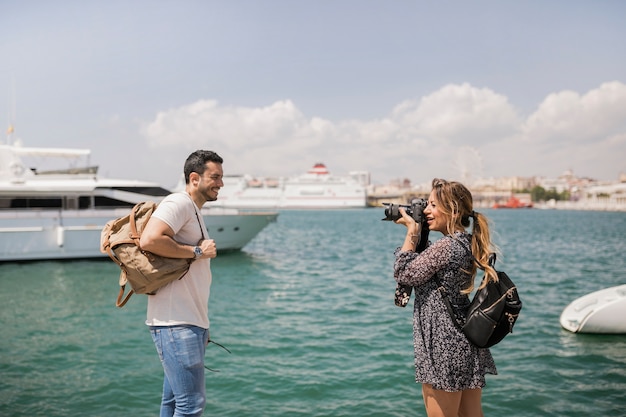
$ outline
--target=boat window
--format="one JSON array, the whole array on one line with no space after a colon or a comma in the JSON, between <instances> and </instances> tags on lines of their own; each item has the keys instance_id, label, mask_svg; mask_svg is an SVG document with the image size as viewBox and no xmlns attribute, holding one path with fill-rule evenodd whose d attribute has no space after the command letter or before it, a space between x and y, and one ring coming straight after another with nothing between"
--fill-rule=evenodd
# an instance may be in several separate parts
<instances>
[{"instance_id":1,"label":"boat window","mask_svg":"<svg viewBox=\"0 0 626 417\"><path fill-rule=\"evenodd\" d=\"M79 199L77 197L73 196L67 196L65 201L64 208L70 210L77 210L79 207L78 201Z\"/></svg>"},{"instance_id":2,"label":"boat window","mask_svg":"<svg viewBox=\"0 0 626 417\"><path fill-rule=\"evenodd\" d=\"M83 209L92 208L94 207L94 204L92 196L82 196L78 198L79 202L79 209Z\"/></svg>"},{"instance_id":3,"label":"boat window","mask_svg":"<svg viewBox=\"0 0 626 417\"><path fill-rule=\"evenodd\" d=\"M61 197L19 197L17 198L10 199L10 204L2 204L0 207L5 208L61 208L63 202Z\"/></svg>"},{"instance_id":4,"label":"boat window","mask_svg":"<svg viewBox=\"0 0 626 417\"><path fill-rule=\"evenodd\" d=\"M133 207L134 203L129 202L111 198L102 196L95 196L95 208L107 208L116 207L120 208L125 207Z\"/></svg>"}]
</instances>

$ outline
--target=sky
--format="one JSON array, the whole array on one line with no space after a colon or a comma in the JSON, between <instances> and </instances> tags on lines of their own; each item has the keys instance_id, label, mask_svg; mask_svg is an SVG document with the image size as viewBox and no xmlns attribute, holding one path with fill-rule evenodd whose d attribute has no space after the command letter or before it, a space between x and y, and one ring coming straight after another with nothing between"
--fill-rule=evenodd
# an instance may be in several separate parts
<instances>
[{"instance_id":1,"label":"sky","mask_svg":"<svg viewBox=\"0 0 626 417\"><path fill-rule=\"evenodd\" d=\"M167 187L178 183L186 157L196 149L212 149L223 157L225 175L284 176L302 174L320 161L336 176L354 171L370 171L373 184L406 178L415 184L429 183L433 177L468 181L480 178L519 176L555 178L568 170L581 177L615 181L626 169L626 3L620 0L434 1L410 0L139 0L75 1L0 0L0 125L15 127L10 139L25 146L86 148L92 151L91 160L104 176L155 181Z\"/></svg>"}]
</instances>

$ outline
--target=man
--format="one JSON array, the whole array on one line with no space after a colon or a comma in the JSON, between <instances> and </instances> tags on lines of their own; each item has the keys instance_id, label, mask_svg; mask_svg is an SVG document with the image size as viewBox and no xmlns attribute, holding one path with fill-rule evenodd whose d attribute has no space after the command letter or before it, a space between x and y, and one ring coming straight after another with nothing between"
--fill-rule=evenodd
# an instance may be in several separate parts
<instances>
[{"instance_id":1,"label":"man","mask_svg":"<svg viewBox=\"0 0 626 417\"><path fill-rule=\"evenodd\" d=\"M201 416L206 402L204 371L204 356L209 337L208 303L211 281L210 259L216 257L217 253L214 241L210 239L200 212L203 205L208 201L215 201L223 184L222 158L213 151L198 150L192 153L185 162L184 173L186 186L184 192L170 194L161 201L143 231L140 242L142 249L165 257L194 259L187 274L181 279L173 282L158 290L156 294L148 296L147 317L146 323L149 327L164 370L164 381L160 416Z\"/></svg>"}]
</instances>

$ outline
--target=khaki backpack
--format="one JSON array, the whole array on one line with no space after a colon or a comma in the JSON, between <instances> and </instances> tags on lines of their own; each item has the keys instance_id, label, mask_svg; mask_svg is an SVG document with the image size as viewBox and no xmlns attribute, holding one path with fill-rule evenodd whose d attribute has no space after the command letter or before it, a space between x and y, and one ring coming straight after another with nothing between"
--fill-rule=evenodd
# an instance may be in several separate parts
<instances>
[{"instance_id":1,"label":"khaki backpack","mask_svg":"<svg viewBox=\"0 0 626 417\"><path fill-rule=\"evenodd\" d=\"M154 295L158 289L174 281L182 278L188 271L194 259L176 258L169 258L156 255L141 249L139 242L143 229L157 206L155 202L147 201L136 204L128 215L108 222L101 232L101 252L106 253L121 269L119 280L120 288L116 302L116 306L121 308L125 305L133 293ZM127 283L131 285L131 289L124 298L125 288Z\"/></svg>"}]
</instances>

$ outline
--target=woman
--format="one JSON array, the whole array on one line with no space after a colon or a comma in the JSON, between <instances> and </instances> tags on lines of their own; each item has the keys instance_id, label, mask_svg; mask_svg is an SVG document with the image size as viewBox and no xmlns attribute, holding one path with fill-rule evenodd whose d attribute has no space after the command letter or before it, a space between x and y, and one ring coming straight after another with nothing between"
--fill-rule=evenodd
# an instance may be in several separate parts
<instances>
[{"instance_id":1,"label":"woman","mask_svg":"<svg viewBox=\"0 0 626 417\"><path fill-rule=\"evenodd\" d=\"M472 291L477 267L484 270L489 279L498 278L494 269L488 266L488 256L493 251L486 216L473 211L472 195L467 188L460 183L434 179L428 204L424 211L424 217L430 231L440 232L445 236L431 244L418 255L415 251L423 225L418 223L401 208L402 217L395 223L406 225L407 231L402 247L395 251L394 277L398 283L413 286L415 295L413 328L416 372L416 382L421 383L426 412L429 417L483 417L481 401L482 389L485 385L485 373L497 374L496 368L490 351L473 346L453 322L438 290L440 284L445 287L452 303L458 320L463 321L470 302L468 294ZM472 234L466 231L470 224L472 218Z\"/></svg>"}]
</instances>

